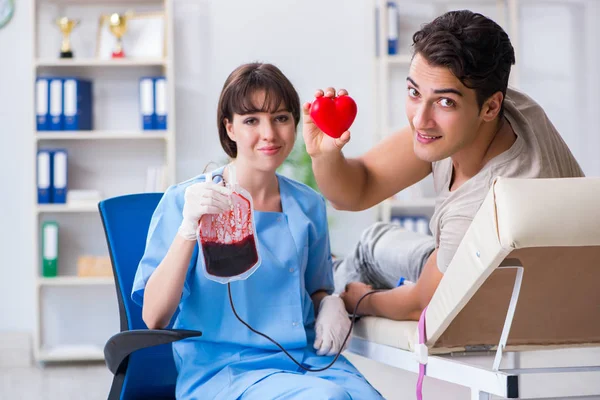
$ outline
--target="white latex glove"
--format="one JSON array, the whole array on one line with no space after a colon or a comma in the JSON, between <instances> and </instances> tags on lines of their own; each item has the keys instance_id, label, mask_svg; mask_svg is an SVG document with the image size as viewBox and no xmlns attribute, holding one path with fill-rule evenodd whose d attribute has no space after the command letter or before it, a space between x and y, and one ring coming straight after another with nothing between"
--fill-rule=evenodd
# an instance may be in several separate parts
<instances>
[{"instance_id":1,"label":"white latex glove","mask_svg":"<svg viewBox=\"0 0 600 400\"><path fill-rule=\"evenodd\" d=\"M183 211L183 220L178 230L178 234L188 241L196 240L196 232L200 218L206 214L218 214L229 210L231 206L231 189L227 188L222 185L211 182L202 182L191 185L186 188L184 196L185 200Z\"/></svg>"},{"instance_id":2,"label":"white latex glove","mask_svg":"<svg viewBox=\"0 0 600 400\"><path fill-rule=\"evenodd\" d=\"M336 295L328 295L321 300L315 325L316 339L315 337L314 347L317 351L317 355L326 355L331 356L337 354L340 350L351 325L343 300ZM350 338L342 350L346 349Z\"/></svg>"}]
</instances>

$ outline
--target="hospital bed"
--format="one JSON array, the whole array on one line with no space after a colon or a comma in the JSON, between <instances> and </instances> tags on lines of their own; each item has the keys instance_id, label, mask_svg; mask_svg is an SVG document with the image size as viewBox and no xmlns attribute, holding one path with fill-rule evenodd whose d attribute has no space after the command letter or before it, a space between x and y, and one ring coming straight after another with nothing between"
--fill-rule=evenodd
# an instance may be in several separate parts
<instances>
[{"instance_id":1,"label":"hospital bed","mask_svg":"<svg viewBox=\"0 0 600 400\"><path fill-rule=\"evenodd\" d=\"M600 178L534 179L497 178L467 232L422 318L425 335L419 338L419 322L395 321L374 317L363 317L355 327L348 351L391 366L418 373L420 365L425 366L425 375L471 388L472 400L490 399L492 394L503 398L536 398L540 399L589 398L600 395L600 358L594 358L580 365L547 366L539 365L529 369L519 364L521 355L540 352L560 354L561 349L579 348L580 355L600 350ZM483 363L476 355L488 355ZM567 384L569 378L577 384Z\"/></svg>"}]
</instances>

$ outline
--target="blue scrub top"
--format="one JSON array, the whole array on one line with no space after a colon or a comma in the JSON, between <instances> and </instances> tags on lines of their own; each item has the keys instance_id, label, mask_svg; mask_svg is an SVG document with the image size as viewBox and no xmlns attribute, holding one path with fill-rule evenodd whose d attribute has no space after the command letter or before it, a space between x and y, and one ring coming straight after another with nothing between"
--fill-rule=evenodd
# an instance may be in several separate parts
<instances>
[{"instance_id":1,"label":"blue scrub top","mask_svg":"<svg viewBox=\"0 0 600 400\"><path fill-rule=\"evenodd\" d=\"M311 295L320 289L332 294L334 286L325 201L321 196L309 187L277 174L283 212L254 212L259 253L262 261L261 265L247 280L231 282L234 305L240 317L254 328L277 341L300 362L314 368L326 366L333 358L316 356L313 348L315 315ZM248 387L270 375L280 372L304 373L276 346L264 338L254 333L237 320L231 309L226 286L205 278L197 257L190 263L174 328L201 330L204 336L173 343L173 350L178 371L177 398L234 399L241 395ZM158 205L151 222L145 251L134 280L132 298L137 304L142 305L144 288L149 277L165 256L181 224L185 189L192 184L205 181L202 175L169 188ZM353 366L341 356L333 367L357 374ZM218 168L212 175L221 174L224 168Z\"/></svg>"}]
</instances>

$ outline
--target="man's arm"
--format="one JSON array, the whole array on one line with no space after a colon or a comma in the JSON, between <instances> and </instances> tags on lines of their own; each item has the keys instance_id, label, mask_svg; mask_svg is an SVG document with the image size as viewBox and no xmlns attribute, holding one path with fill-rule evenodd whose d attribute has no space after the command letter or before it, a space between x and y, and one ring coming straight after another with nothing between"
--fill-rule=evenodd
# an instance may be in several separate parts
<instances>
[{"instance_id":1,"label":"man's arm","mask_svg":"<svg viewBox=\"0 0 600 400\"><path fill-rule=\"evenodd\" d=\"M390 290L376 293L365 298L359 307L358 314L365 315L372 315L395 320L418 320L423 310L429 303L443 276L437 266L437 248L428 259L418 280L414 285L406 285ZM352 312L358 300L362 295L371 289L367 286L357 282L351 283L347 286L347 291L340 295L344 301L349 312Z\"/></svg>"},{"instance_id":2,"label":"man's arm","mask_svg":"<svg viewBox=\"0 0 600 400\"><path fill-rule=\"evenodd\" d=\"M371 207L426 177L431 171L431 163L418 159L414 152L411 127L407 127L376 144L376 146L360 157L351 159L345 158L341 151L334 153L320 155L312 158L312 165L315 177L320 190L336 209L355 211L363 210Z\"/></svg>"},{"instance_id":3,"label":"man's arm","mask_svg":"<svg viewBox=\"0 0 600 400\"><path fill-rule=\"evenodd\" d=\"M431 163L418 159L414 152L413 133L409 126L383 140L361 157L350 159L345 158L341 150L350 139L350 131L344 132L341 137L334 139L324 134L314 123L310 115L311 104L306 102L303 106L303 135L307 152L311 157L314 174L320 190L335 208L342 210L357 211L369 208L426 177L432 170ZM319 90L314 96L332 97L336 94L334 88L327 88L324 92ZM339 96L348 95L343 89L338 92Z\"/></svg>"}]
</instances>

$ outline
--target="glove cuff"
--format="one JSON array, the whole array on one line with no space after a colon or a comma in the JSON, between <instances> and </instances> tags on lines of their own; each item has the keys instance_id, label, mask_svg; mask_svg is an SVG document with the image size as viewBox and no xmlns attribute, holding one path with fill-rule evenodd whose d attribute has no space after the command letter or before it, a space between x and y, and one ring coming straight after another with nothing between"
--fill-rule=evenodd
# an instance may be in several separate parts
<instances>
[{"instance_id":1,"label":"glove cuff","mask_svg":"<svg viewBox=\"0 0 600 400\"><path fill-rule=\"evenodd\" d=\"M177 234L183 238L188 241L194 241L197 239L196 236L196 232L198 225L197 223L195 224L189 221L183 220L178 230Z\"/></svg>"},{"instance_id":2,"label":"glove cuff","mask_svg":"<svg viewBox=\"0 0 600 400\"><path fill-rule=\"evenodd\" d=\"M325 302L333 300L332 298L339 298L339 295L337 294L332 294L324 297L323 298L320 302L318 310L320 314Z\"/></svg>"}]
</instances>

